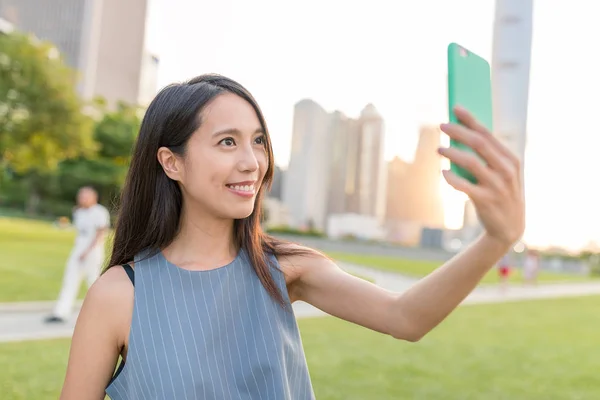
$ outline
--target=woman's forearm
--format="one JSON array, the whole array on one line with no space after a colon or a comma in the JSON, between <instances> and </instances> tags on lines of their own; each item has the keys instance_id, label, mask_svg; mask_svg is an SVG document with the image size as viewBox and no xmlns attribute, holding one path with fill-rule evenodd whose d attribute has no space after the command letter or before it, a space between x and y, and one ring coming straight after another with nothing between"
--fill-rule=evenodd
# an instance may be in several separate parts
<instances>
[{"instance_id":1,"label":"woman's forearm","mask_svg":"<svg viewBox=\"0 0 600 400\"><path fill-rule=\"evenodd\" d=\"M418 340L435 327L453 310L457 307L476 286L484 276L501 258L510 248L485 234L484 234L467 249L454 257L398 297L396 305L399 324L404 324L404 331L408 325L413 340Z\"/></svg>"}]
</instances>

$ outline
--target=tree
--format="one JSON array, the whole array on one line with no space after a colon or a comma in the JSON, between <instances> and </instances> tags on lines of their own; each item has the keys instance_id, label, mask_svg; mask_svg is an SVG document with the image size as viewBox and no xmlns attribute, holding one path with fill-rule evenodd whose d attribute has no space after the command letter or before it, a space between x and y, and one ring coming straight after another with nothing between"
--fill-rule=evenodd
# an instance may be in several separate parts
<instances>
[{"instance_id":1,"label":"tree","mask_svg":"<svg viewBox=\"0 0 600 400\"><path fill-rule=\"evenodd\" d=\"M98 154L100 157L109 158L119 164L128 164L130 159L132 149L141 125L140 108L120 102L114 111L103 110L103 116L94 127L93 132L93 138L98 144Z\"/></svg>"},{"instance_id":2,"label":"tree","mask_svg":"<svg viewBox=\"0 0 600 400\"><path fill-rule=\"evenodd\" d=\"M18 33L0 35L0 166L13 171L26 179L29 185L29 211L34 212L40 199L39 187L48 174L56 170L60 162L66 159L92 154L95 149L91 134L91 119L82 113L82 103L75 92L75 74L62 60L52 45Z\"/></svg>"},{"instance_id":3,"label":"tree","mask_svg":"<svg viewBox=\"0 0 600 400\"><path fill-rule=\"evenodd\" d=\"M97 102L97 110L102 117L97 121L93 129L93 138L96 144L97 153L93 156L81 157L77 159L67 160L61 163L56 178L55 188L60 188L61 194L65 201L71 201L75 193L82 185L92 185L98 190L101 202L111 208L124 182L130 161L132 149L138 134L141 122L138 108L122 103L117 105L116 110L108 111Z\"/></svg>"}]
</instances>

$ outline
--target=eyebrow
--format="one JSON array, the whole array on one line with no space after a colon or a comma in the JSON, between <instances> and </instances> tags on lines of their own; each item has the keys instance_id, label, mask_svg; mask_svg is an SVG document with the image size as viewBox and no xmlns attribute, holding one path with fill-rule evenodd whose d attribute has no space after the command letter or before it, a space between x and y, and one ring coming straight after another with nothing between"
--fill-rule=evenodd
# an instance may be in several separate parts
<instances>
[{"instance_id":1,"label":"eyebrow","mask_svg":"<svg viewBox=\"0 0 600 400\"><path fill-rule=\"evenodd\" d=\"M221 130L214 133L213 134L212 136L215 137L220 135L229 134L237 136L241 136L242 132L238 129L234 128L230 128L230 129ZM254 132L253 134L261 133L265 133L263 129L261 128L257 128Z\"/></svg>"}]
</instances>

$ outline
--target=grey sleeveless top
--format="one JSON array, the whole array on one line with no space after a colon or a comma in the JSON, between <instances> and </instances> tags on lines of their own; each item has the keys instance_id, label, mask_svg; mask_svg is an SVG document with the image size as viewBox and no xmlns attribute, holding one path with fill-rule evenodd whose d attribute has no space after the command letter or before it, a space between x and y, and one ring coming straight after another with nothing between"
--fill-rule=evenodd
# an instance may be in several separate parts
<instances>
[{"instance_id":1,"label":"grey sleeveless top","mask_svg":"<svg viewBox=\"0 0 600 400\"><path fill-rule=\"evenodd\" d=\"M291 307L283 273L272 267L272 275L289 308L285 309L270 297L257 277L245 252L241 251L232 263L210 271L188 271L168 262L160 252L147 259L136 257L133 313L126 362L121 364L105 392L112 400L191 399L237 399L294 400L315 399L312 388L297 324ZM279 268L276 258L270 255L270 260Z\"/></svg>"}]
</instances>

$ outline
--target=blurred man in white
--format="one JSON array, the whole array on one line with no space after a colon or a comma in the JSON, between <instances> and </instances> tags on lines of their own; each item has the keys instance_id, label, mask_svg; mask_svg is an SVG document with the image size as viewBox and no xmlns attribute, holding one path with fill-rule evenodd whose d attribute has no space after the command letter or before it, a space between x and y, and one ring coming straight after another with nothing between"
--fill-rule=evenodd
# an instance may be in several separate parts
<instances>
[{"instance_id":1,"label":"blurred man in white","mask_svg":"<svg viewBox=\"0 0 600 400\"><path fill-rule=\"evenodd\" d=\"M108 210L98 203L98 194L92 187L83 187L78 191L77 200L78 205L73 214L73 224L77 230L77 234L74 245L67 262L61 290L52 315L45 320L49 323L58 323L65 322L71 315L74 303L78 295L82 279L85 276L89 288L100 274L105 255L104 244L105 236L110 224L110 219Z\"/></svg>"}]
</instances>

